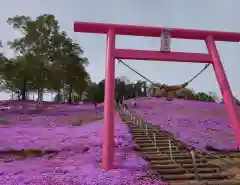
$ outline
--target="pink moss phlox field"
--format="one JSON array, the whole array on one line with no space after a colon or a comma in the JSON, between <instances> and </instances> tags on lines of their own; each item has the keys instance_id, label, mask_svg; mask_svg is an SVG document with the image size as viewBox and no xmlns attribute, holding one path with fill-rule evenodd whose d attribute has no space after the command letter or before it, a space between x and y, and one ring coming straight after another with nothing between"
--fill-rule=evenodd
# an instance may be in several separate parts
<instances>
[{"instance_id":1,"label":"pink moss phlox field","mask_svg":"<svg viewBox=\"0 0 240 185\"><path fill-rule=\"evenodd\" d=\"M30 123L37 120L31 119L24 124L17 125L17 124L6 127L1 127L0 146L0 151L21 150L40 150L44 151L49 150L58 152L50 158L48 154L41 157L29 157L19 160L15 158L11 158L0 155L0 184L9 185L57 185L90 185L99 184L103 185L148 184L158 185L165 184L152 179L137 179L140 177L146 175L149 171L147 164L143 159L135 154L132 149L132 139L127 126L120 124L119 120L116 121L116 136L115 138L116 146L115 169L105 172L101 167L101 147L103 131L103 120L96 121L79 127L74 127L70 125L61 125L57 126L57 123L48 127L41 123ZM53 117L50 117L50 121L53 121ZM44 121L49 123L49 120Z\"/></svg>"},{"instance_id":2,"label":"pink moss phlox field","mask_svg":"<svg viewBox=\"0 0 240 185\"><path fill-rule=\"evenodd\" d=\"M0 102L0 114L1 120L6 121L11 124L0 124L0 128L7 128L10 126L19 126L23 127L28 125L32 125L49 127L62 126L67 124L69 122L63 117L67 117L77 115L83 115L96 114L96 111L94 105L90 103L81 105L74 105L60 104L45 102L43 104L44 110L40 112L36 112L36 102L30 101L7 101L3 102ZM103 112L102 107L100 107L98 111Z\"/></svg>"},{"instance_id":3,"label":"pink moss phlox field","mask_svg":"<svg viewBox=\"0 0 240 185\"><path fill-rule=\"evenodd\" d=\"M136 99L137 106L135 107L132 106L130 101L126 101L129 109L146 120L155 125L160 125L162 129L170 132L174 134L176 138L184 142L190 146L192 146L200 150L204 150L207 145L213 146L214 148L222 150L228 149L229 150L236 150L235 140L232 129L223 104L206 102L194 101L178 100L174 100L170 102L160 98L147 98L143 99Z\"/></svg>"}]
</instances>

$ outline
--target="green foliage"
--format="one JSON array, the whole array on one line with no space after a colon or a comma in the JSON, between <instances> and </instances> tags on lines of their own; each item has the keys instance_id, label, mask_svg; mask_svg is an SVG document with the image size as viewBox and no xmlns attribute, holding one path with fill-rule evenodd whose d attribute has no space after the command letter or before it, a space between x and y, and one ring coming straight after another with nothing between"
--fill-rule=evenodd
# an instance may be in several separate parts
<instances>
[{"instance_id":1,"label":"green foliage","mask_svg":"<svg viewBox=\"0 0 240 185\"><path fill-rule=\"evenodd\" d=\"M135 83L127 83L130 81L126 78L128 77L121 76L123 77L117 78L115 80L115 98L118 99L122 98L127 99L136 97L146 96L147 94L147 87L146 82L142 81L138 81L134 84ZM94 83L90 83L90 84L86 91L86 100L89 100L97 102L102 102L104 101L105 81L106 80L101 80L98 84ZM144 91L142 93L142 89L143 87Z\"/></svg>"},{"instance_id":2,"label":"green foliage","mask_svg":"<svg viewBox=\"0 0 240 185\"><path fill-rule=\"evenodd\" d=\"M203 92L200 92L195 94L196 100L203 101L211 102L215 102L215 100L213 96L209 95L208 94Z\"/></svg>"},{"instance_id":3,"label":"green foliage","mask_svg":"<svg viewBox=\"0 0 240 185\"><path fill-rule=\"evenodd\" d=\"M98 84L94 83L91 83L87 89L86 92L86 98L84 99L96 102L100 102L99 103L104 101L104 94L105 88L104 90L105 82L103 79L102 82L101 80Z\"/></svg>"},{"instance_id":4,"label":"green foliage","mask_svg":"<svg viewBox=\"0 0 240 185\"><path fill-rule=\"evenodd\" d=\"M42 100L43 93L46 91L56 92L58 94L67 94L69 103L72 103L73 94L77 94L79 98L87 87L90 80L90 76L85 69L89 62L87 58L83 56L84 53L80 46L71 39L65 32L61 31L55 16L50 14L44 14L39 16L34 20L27 16L18 16L12 17L7 20L8 24L21 33L20 37L8 42L9 47L14 50L17 55L16 58L8 59L1 53L0 57L1 71L0 69L1 85L2 89L18 94L19 99L25 100L27 92L38 92L38 99ZM62 100L59 96L56 100Z\"/></svg>"},{"instance_id":5,"label":"green foliage","mask_svg":"<svg viewBox=\"0 0 240 185\"><path fill-rule=\"evenodd\" d=\"M45 151L39 150L30 149L26 150L12 150L0 151L1 156L2 155L17 156L22 158L33 157L40 157L46 155L52 154L56 154L59 152L57 151L53 151L49 150Z\"/></svg>"},{"instance_id":6,"label":"green foliage","mask_svg":"<svg viewBox=\"0 0 240 185\"><path fill-rule=\"evenodd\" d=\"M234 101L236 105L240 106L240 102L234 95L233 99L234 97ZM220 103L224 104L224 100L222 98Z\"/></svg>"},{"instance_id":7,"label":"green foliage","mask_svg":"<svg viewBox=\"0 0 240 185\"><path fill-rule=\"evenodd\" d=\"M4 120L0 120L0 125L8 124L8 122Z\"/></svg>"},{"instance_id":8,"label":"green foliage","mask_svg":"<svg viewBox=\"0 0 240 185\"><path fill-rule=\"evenodd\" d=\"M54 100L52 101L57 102L63 102L64 100L64 96L63 98L62 94L58 93L54 98Z\"/></svg>"}]
</instances>

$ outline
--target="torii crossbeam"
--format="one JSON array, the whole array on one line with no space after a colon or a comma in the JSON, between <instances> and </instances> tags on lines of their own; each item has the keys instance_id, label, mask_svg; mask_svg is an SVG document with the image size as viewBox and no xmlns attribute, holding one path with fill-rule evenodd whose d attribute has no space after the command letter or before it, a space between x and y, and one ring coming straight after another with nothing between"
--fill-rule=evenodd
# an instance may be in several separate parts
<instances>
[{"instance_id":1,"label":"torii crossbeam","mask_svg":"<svg viewBox=\"0 0 240 185\"><path fill-rule=\"evenodd\" d=\"M107 170L113 168L115 148L114 137L114 110L115 108L114 104L115 88L115 59L124 59L147 60L170 61L204 63L209 63L213 65L214 70L225 104L228 115L232 125L236 140L239 147L240 141L240 122L237 114L237 110L229 84L214 41L236 42L240 42L240 33L231 32L209 31L185 29L140 26L113 24L97 23L85 22L74 22L74 31L79 32L103 34L107 34L107 55L106 60L105 83L104 117L104 135L103 139L102 162L103 168ZM129 35L136 36L159 37L164 30L168 30L171 34L171 38L187 39L204 40L208 50L208 54L177 52L169 52L165 53L160 51L154 51L122 49L115 49L115 41L116 35Z\"/></svg>"}]
</instances>

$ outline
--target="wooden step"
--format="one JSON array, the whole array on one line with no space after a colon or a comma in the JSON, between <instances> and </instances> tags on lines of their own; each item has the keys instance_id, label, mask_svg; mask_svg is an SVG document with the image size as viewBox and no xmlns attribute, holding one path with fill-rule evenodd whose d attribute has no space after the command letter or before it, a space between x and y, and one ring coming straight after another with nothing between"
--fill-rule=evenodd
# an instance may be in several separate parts
<instances>
[{"instance_id":1,"label":"wooden step","mask_svg":"<svg viewBox=\"0 0 240 185\"><path fill-rule=\"evenodd\" d=\"M172 140L172 138L168 136L166 136L156 135L156 139L168 140Z\"/></svg>"},{"instance_id":2,"label":"wooden step","mask_svg":"<svg viewBox=\"0 0 240 185\"><path fill-rule=\"evenodd\" d=\"M155 160L149 161L150 165L150 167L151 165L153 169L156 164L158 165L158 164L162 165L169 164L173 164L174 162L175 161L169 159L167 160Z\"/></svg>"},{"instance_id":3,"label":"wooden step","mask_svg":"<svg viewBox=\"0 0 240 185\"><path fill-rule=\"evenodd\" d=\"M146 158L148 161L153 160L161 160L170 159L170 157L171 156L162 154L154 153L152 154L145 154L146 156ZM191 158L190 154L187 154L183 155L185 154L182 154L178 155L173 155L173 160L180 160L178 159L182 160L186 159L187 160L191 160L192 162L192 156ZM204 160L203 158L202 160Z\"/></svg>"},{"instance_id":4,"label":"wooden step","mask_svg":"<svg viewBox=\"0 0 240 185\"><path fill-rule=\"evenodd\" d=\"M154 169L154 167L151 167L158 173L160 173L160 175L169 174L182 174L187 173L185 172L187 171L182 168L168 169Z\"/></svg>"},{"instance_id":5,"label":"wooden step","mask_svg":"<svg viewBox=\"0 0 240 185\"><path fill-rule=\"evenodd\" d=\"M226 156L217 156L217 157L209 155L210 156L199 155L202 157L200 158L211 159L215 159L220 158L223 159L228 157Z\"/></svg>"},{"instance_id":6,"label":"wooden step","mask_svg":"<svg viewBox=\"0 0 240 185\"><path fill-rule=\"evenodd\" d=\"M180 150L172 150L172 155L176 155L185 154L189 154L190 152L183 149L178 149ZM162 152L165 153L167 155L168 154L169 156L170 152L169 150L166 150Z\"/></svg>"},{"instance_id":7,"label":"wooden step","mask_svg":"<svg viewBox=\"0 0 240 185\"><path fill-rule=\"evenodd\" d=\"M147 137L148 139L148 137L144 132L142 133L132 133L133 137L136 138L136 137L139 138L143 138Z\"/></svg>"},{"instance_id":8,"label":"wooden step","mask_svg":"<svg viewBox=\"0 0 240 185\"><path fill-rule=\"evenodd\" d=\"M192 160L192 156L188 155L174 155L171 157L175 160L180 160L185 159Z\"/></svg>"},{"instance_id":9,"label":"wooden step","mask_svg":"<svg viewBox=\"0 0 240 185\"><path fill-rule=\"evenodd\" d=\"M130 133L133 135L140 133L145 133L145 130L134 130L130 128Z\"/></svg>"},{"instance_id":10,"label":"wooden step","mask_svg":"<svg viewBox=\"0 0 240 185\"><path fill-rule=\"evenodd\" d=\"M166 137L172 137L170 135L166 135L153 130L148 130L147 134L148 132L148 135L153 135L154 133L157 138L157 136ZM131 129L130 128L131 132L131 133L135 134L138 133L142 133L142 132L146 133L145 129L137 130L133 129L135 130Z\"/></svg>"},{"instance_id":11,"label":"wooden step","mask_svg":"<svg viewBox=\"0 0 240 185\"><path fill-rule=\"evenodd\" d=\"M159 152L156 151L158 150L153 151L149 151L143 150L142 152L146 155L153 155L151 154L155 155L153 154L159 154L164 155L162 154Z\"/></svg>"},{"instance_id":12,"label":"wooden step","mask_svg":"<svg viewBox=\"0 0 240 185\"><path fill-rule=\"evenodd\" d=\"M152 139L153 141L154 137L153 135L148 133L147 135L145 132L139 133L141 132L137 133L132 133L133 137L141 137L139 138L143 137L147 137ZM165 136L157 135L155 135L155 139L159 141L163 140L167 140L168 143L170 139L171 140L173 139Z\"/></svg>"},{"instance_id":13,"label":"wooden step","mask_svg":"<svg viewBox=\"0 0 240 185\"><path fill-rule=\"evenodd\" d=\"M150 147L148 146L153 147L154 147L154 144L149 142L150 143L137 143L138 146L143 148L146 147Z\"/></svg>"},{"instance_id":14,"label":"wooden step","mask_svg":"<svg viewBox=\"0 0 240 185\"><path fill-rule=\"evenodd\" d=\"M179 165L175 163L171 163L173 164L154 164L154 169L172 169L179 168Z\"/></svg>"},{"instance_id":15,"label":"wooden step","mask_svg":"<svg viewBox=\"0 0 240 185\"><path fill-rule=\"evenodd\" d=\"M167 181L174 181L179 180L177 181L182 180L194 180L195 178L195 174L184 174L178 175L172 174L170 175L160 175L162 180Z\"/></svg>"},{"instance_id":16,"label":"wooden step","mask_svg":"<svg viewBox=\"0 0 240 185\"><path fill-rule=\"evenodd\" d=\"M142 141L142 140L139 141L137 140L134 141L139 145L144 144L142 145L146 144L150 144L149 143L153 144L153 141L151 140ZM169 143L167 142L162 142L156 141L157 146L169 146ZM177 145L173 144L172 145L173 147L177 147Z\"/></svg>"},{"instance_id":17,"label":"wooden step","mask_svg":"<svg viewBox=\"0 0 240 185\"><path fill-rule=\"evenodd\" d=\"M189 164L193 163L193 160L191 159L179 159L175 160L177 163L184 164ZM204 159L196 159L196 163L203 163L207 161Z\"/></svg>"},{"instance_id":18,"label":"wooden step","mask_svg":"<svg viewBox=\"0 0 240 185\"><path fill-rule=\"evenodd\" d=\"M152 142L147 136L144 138L134 138L135 141L140 142ZM163 140L156 140L158 144L159 143L167 143L168 145L169 141L170 140L165 140L167 139Z\"/></svg>"},{"instance_id":19,"label":"wooden step","mask_svg":"<svg viewBox=\"0 0 240 185\"><path fill-rule=\"evenodd\" d=\"M128 120L123 120L121 121L128 125L132 125L132 121Z\"/></svg>"},{"instance_id":20,"label":"wooden step","mask_svg":"<svg viewBox=\"0 0 240 185\"><path fill-rule=\"evenodd\" d=\"M148 155L147 156L147 157L149 160L153 159L157 159L162 160L171 158L170 157L170 155L165 155L161 154L153 155L155 154L151 155L152 154ZM176 159L191 159L193 158L189 155L177 155L175 156L174 154L172 158L175 160Z\"/></svg>"},{"instance_id":21,"label":"wooden step","mask_svg":"<svg viewBox=\"0 0 240 185\"><path fill-rule=\"evenodd\" d=\"M137 138L136 142L137 141L140 143L145 143L152 142L154 138L152 137L147 137L146 135L146 139L142 138L144 139L140 138ZM165 145L169 145L169 140L156 139L156 143ZM173 142L171 142L171 145L180 145L180 144Z\"/></svg>"},{"instance_id":22,"label":"wooden step","mask_svg":"<svg viewBox=\"0 0 240 185\"><path fill-rule=\"evenodd\" d=\"M164 155L169 156L169 154L165 153L160 152L162 151L157 152L157 150L153 151L141 150L144 154L148 156L149 155L155 155L159 154L160 155ZM177 152L179 153L173 153L173 155L178 154L186 154L186 155L189 153L183 153Z\"/></svg>"},{"instance_id":23,"label":"wooden step","mask_svg":"<svg viewBox=\"0 0 240 185\"><path fill-rule=\"evenodd\" d=\"M135 126L137 127L130 126L130 129L134 132L138 132L145 131L146 130L146 126L143 126L141 129L141 126ZM159 133L160 135L159 131L155 130L156 129L147 128L148 132L150 133L154 133L158 134Z\"/></svg>"},{"instance_id":24,"label":"wooden step","mask_svg":"<svg viewBox=\"0 0 240 185\"><path fill-rule=\"evenodd\" d=\"M151 153L158 153L156 149L157 148L152 147L144 148L140 148L140 146L138 151L142 152L147 151Z\"/></svg>"},{"instance_id":25,"label":"wooden step","mask_svg":"<svg viewBox=\"0 0 240 185\"><path fill-rule=\"evenodd\" d=\"M157 146L157 147L159 150L160 151L169 151L169 146ZM176 146L172 146L171 150L172 148L172 151L175 151L179 148Z\"/></svg>"},{"instance_id":26,"label":"wooden step","mask_svg":"<svg viewBox=\"0 0 240 185\"><path fill-rule=\"evenodd\" d=\"M151 136L144 134L138 134L140 135L136 134L133 134L133 139L136 140L153 140L154 139L153 136ZM156 141L160 142L167 143L169 142L169 138L163 137L158 136L160 137L155 136L157 137L155 137Z\"/></svg>"},{"instance_id":27,"label":"wooden step","mask_svg":"<svg viewBox=\"0 0 240 185\"><path fill-rule=\"evenodd\" d=\"M219 172L219 169L217 168L198 168L195 170L199 173L215 173ZM194 168L188 169L190 172L195 173L195 172Z\"/></svg>"},{"instance_id":28,"label":"wooden step","mask_svg":"<svg viewBox=\"0 0 240 185\"><path fill-rule=\"evenodd\" d=\"M147 132L150 136L151 135L155 134L157 136L168 137L172 137L172 135L167 134L163 133L153 130L148 130ZM136 129L130 128L131 133L135 134L136 133L140 133L144 132L145 134L146 131L145 128L141 129Z\"/></svg>"},{"instance_id":29,"label":"wooden step","mask_svg":"<svg viewBox=\"0 0 240 185\"><path fill-rule=\"evenodd\" d=\"M156 142L156 146L159 147L168 147L169 149L169 144L167 143L162 143ZM173 149L177 148L175 149L185 149L180 146L176 144L171 144L171 148Z\"/></svg>"},{"instance_id":30,"label":"wooden step","mask_svg":"<svg viewBox=\"0 0 240 185\"><path fill-rule=\"evenodd\" d=\"M150 148L148 147L154 148L155 147L153 143L145 143L147 144L142 143L137 145L140 146L138 147L145 149L146 148ZM169 147L167 146L157 146L157 147L159 151L164 151L169 150ZM176 145L175 147L172 147L172 151L176 151L177 149ZM156 147L155 149L157 150Z\"/></svg>"},{"instance_id":31,"label":"wooden step","mask_svg":"<svg viewBox=\"0 0 240 185\"><path fill-rule=\"evenodd\" d=\"M229 177L235 177L231 174L227 173L210 173L206 174L198 174L201 180L202 179L211 179L215 180L220 179L227 179Z\"/></svg>"},{"instance_id":32,"label":"wooden step","mask_svg":"<svg viewBox=\"0 0 240 185\"><path fill-rule=\"evenodd\" d=\"M136 131L137 130L131 130L131 132L133 135L138 134L142 134L146 132L144 130L140 130Z\"/></svg>"},{"instance_id":33,"label":"wooden step","mask_svg":"<svg viewBox=\"0 0 240 185\"><path fill-rule=\"evenodd\" d=\"M195 174L183 174L181 175L161 175L161 177L162 179L167 181L182 180L195 180L196 177ZM198 174L198 177L201 179L207 179L205 180L212 179L217 180L218 178L218 180L222 179L226 179L227 178L229 174L212 173L208 173L210 174Z\"/></svg>"},{"instance_id":34,"label":"wooden step","mask_svg":"<svg viewBox=\"0 0 240 185\"><path fill-rule=\"evenodd\" d=\"M202 168L215 167L214 165L206 163L196 163L196 167L198 168ZM191 164L181 164L183 168L187 168L186 169L190 168L194 168L194 166L191 162Z\"/></svg>"},{"instance_id":35,"label":"wooden step","mask_svg":"<svg viewBox=\"0 0 240 185\"><path fill-rule=\"evenodd\" d=\"M146 155L146 157L148 161L153 160L161 160L170 159L170 156L159 154L149 154L151 155Z\"/></svg>"},{"instance_id":36,"label":"wooden step","mask_svg":"<svg viewBox=\"0 0 240 185\"><path fill-rule=\"evenodd\" d=\"M170 182L169 185L240 185L240 180L236 180L232 179L234 180L216 180L200 181L192 181L186 182L188 181L180 182Z\"/></svg>"}]
</instances>

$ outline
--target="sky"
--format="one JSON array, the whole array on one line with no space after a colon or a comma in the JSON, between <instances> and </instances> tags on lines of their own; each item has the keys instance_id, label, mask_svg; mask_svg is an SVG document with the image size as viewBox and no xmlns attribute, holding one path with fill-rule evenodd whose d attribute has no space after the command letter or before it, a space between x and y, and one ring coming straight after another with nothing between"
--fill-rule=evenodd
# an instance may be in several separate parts
<instances>
[{"instance_id":1,"label":"sky","mask_svg":"<svg viewBox=\"0 0 240 185\"><path fill-rule=\"evenodd\" d=\"M74 33L73 28L74 21L98 22L139 25L167 27L212 30L240 32L240 27L239 20L240 14L239 10L240 4L240 0L200 0L134 0L56 0L24 0L20 1L12 0L4 0L1 5L0 18L1 30L0 39L5 45L3 50L8 57L14 56L12 52L6 45L6 42L18 37L19 33L9 26L6 22L7 18L17 15L25 15L34 18L42 14L54 14L59 22L61 29L67 32L69 36L81 46L85 53L84 55L89 59L90 63L87 69L91 76L92 80L98 82L104 78L105 71L106 49L106 36L93 34L79 33ZM168 84L180 84L190 79L204 67L204 64L155 61L132 61L127 61L129 65L153 81ZM216 42L232 91L235 96L240 97L240 85L237 79L240 77L239 71L240 67L240 50L239 43ZM117 48L154 50L159 50L160 46L160 38L117 36L116 45ZM194 90L207 92L212 91L221 96L213 69L210 67L188 86ZM171 51L188 52L201 52L206 53L207 51L204 41L171 39ZM116 76L125 76L131 81L142 80L139 76L121 64L116 64ZM9 99L9 95L2 92L0 95L0 99ZM44 99L49 100L51 96L45 94Z\"/></svg>"}]
</instances>

